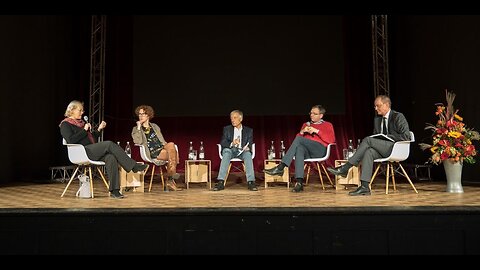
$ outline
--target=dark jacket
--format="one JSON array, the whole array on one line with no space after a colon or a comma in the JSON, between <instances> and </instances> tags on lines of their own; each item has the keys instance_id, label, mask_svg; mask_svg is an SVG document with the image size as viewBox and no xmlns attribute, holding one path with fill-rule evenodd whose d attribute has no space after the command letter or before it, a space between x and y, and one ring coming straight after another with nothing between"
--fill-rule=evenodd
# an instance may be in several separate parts
<instances>
[{"instance_id":1,"label":"dark jacket","mask_svg":"<svg viewBox=\"0 0 480 270\"><path fill-rule=\"evenodd\" d=\"M402 141L411 140L410 136L410 132L408 123L406 119L402 113L392 110L391 109L388 121L388 132L387 136L391 138L395 141ZM382 133L381 127L381 123L383 118L382 116L377 116L374 120L374 134Z\"/></svg>"},{"instance_id":2,"label":"dark jacket","mask_svg":"<svg viewBox=\"0 0 480 270\"><path fill-rule=\"evenodd\" d=\"M220 143L222 147L222 151L224 148L230 148L231 144L233 141L234 131L234 127L231 125L223 127L223 134ZM248 127L244 125L242 125L242 134L241 145L242 149L247 143L249 143L249 147L250 149L253 142L253 129Z\"/></svg>"}]
</instances>

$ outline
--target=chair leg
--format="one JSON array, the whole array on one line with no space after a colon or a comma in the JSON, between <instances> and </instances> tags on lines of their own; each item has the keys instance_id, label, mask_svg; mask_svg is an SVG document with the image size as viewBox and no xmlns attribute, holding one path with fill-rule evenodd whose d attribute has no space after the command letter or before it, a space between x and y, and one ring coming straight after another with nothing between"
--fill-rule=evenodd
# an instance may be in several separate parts
<instances>
[{"instance_id":1,"label":"chair leg","mask_svg":"<svg viewBox=\"0 0 480 270\"><path fill-rule=\"evenodd\" d=\"M108 184L102 171L97 167L96 167L105 185L107 189L108 191L109 189L109 184Z\"/></svg>"},{"instance_id":2,"label":"chair leg","mask_svg":"<svg viewBox=\"0 0 480 270\"><path fill-rule=\"evenodd\" d=\"M323 179L321 169L320 171L320 166L318 162L316 162L317 167L317 171L318 171L322 187L323 190L325 190Z\"/></svg>"},{"instance_id":3,"label":"chair leg","mask_svg":"<svg viewBox=\"0 0 480 270\"><path fill-rule=\"evenodd\" d=\"M164 177L163 173L162 166L159 166L160 176L162 183L162 187L164 191L168 191L168 189L165 185Z\"/></svg>"},{"instance_id":4,"label":"chair leg","mask_svg":"<svg viewBox=\"0 0 480 270\"><path fill-rule=\"evenodd\" d=\"M311 165L310 164L306 165L308 164L304 164L304 171L306 166L307 168L307 175L305 183L305 185L308 185L309 178L311 167Z\"/></svg>"},{"instance_id":5,"label":"chair leg","mask_svg":"<svg viewBox=\"0 0 480 270\"><path fill-rule=\"evenodd\" d=\"M387 163L386 174L386 194L388 194L389 185L390 167L390 163Z\"/></svg>"},{"instance_id":6,"label":"chair leg","mask_svg":"<svg viewBox=\"0 0 480 270\"><path fill-rule=\"evenodd\" d=\"M224 184L225 186L227 181L231 168L232 164L230 163L228 168L227 173L224 180Z\"/></svg>"},{"instance_id":7,"label":"chair leg","mask_svg":"<svg viewBox=\"0 0 480 270\"><path fill-rule=\"evenodd\" d=\"M399 162L399 165L401 169L405 175L410 184L416 193L418 194L418 192L415 187L408 175L401 164Z\"/></svg>"},{"instance_id":8,"label":"chair leg","mask_svg":"<svg viewBox=\"0 0 480 270\"><path fill-rule=\"evenodd\" d=\"M372 176L372 177L369 184L369 188L371 189L371 186L380 168L381 164L377 165L377 167L373 175Z\"/></svg>"},{"instance_id":9,"label":"chair leg","mask_svg":"<svg viewBox=\"0 0 480 270\"><path fill-rule=\"evenodd\" d=\"M329 181L333 188L334 187L335 189L335 185L331 179L331 178L328 173L323 163L321 165L325 174L327 177Z\"/></svg>"},{"instance_id":10,"label":"chair leg","mask_svg":"<svg viewBox=\"0 0 480 270\"><path fill-rule=\"evenodd\" d=\"M246 169L245 164L246 163L242 162L243 171L245 174L246 177ZM248 179L246 179L246 182L248 182Z\"/></svg>"},{"instance_id":11,"label":"chair leg","mask_svg":"<svg viewBox=\"0 0 480 270\"><path fill-rule=\"evenodd\" d=\"M394 191L396 191L395 173L394 167L394 163L391 163L390 170L391 168L391 174L393 186Z\"/></svg>"},{"instance_id":12,"label":"chair leg","mask_svg":"<svg viewBox=\"0 0 480 270\"><path fill-rule=\"evenodd\" d=\"M80 167L81 166L77 166L77 167L74 172L63 192L61 195L62 198L68 189L71 183L75 177Z\"/></svg>"},{"instance_id":13,"label":"chair leg","mask_svg":"<svg viewBox=\"0 0 480 270\"><path fill-rule=\"evenodd\" d=\"M93 185L93 179L92 175L91 166L89 166L88 171L89 169L90 183L90 188L91 194L91 198L94 198Z\"/></svg>"},{"instance_id":14,"label":"chair leg","mask_svg":"<svg viewBox=\"0 0 480 270\"><path fill-rule=\"evenodd\" d=\"M149 185L149 192L151 192L152 185L155 169L156 165L152 166L151 177Z\"/></svg>"}]
</instances>

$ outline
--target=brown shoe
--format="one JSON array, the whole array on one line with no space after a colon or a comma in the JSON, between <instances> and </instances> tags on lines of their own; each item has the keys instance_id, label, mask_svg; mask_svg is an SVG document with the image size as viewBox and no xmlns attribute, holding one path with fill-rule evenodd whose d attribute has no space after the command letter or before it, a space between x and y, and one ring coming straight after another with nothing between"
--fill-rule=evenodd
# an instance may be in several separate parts
<instances>
[{"instance_id":1,"label":"brown shoe","mask_svg":"<svg viewBox=\"0 0 480 270\"><path fill-rule=\"evenodd\" d=\"M175 181L172 179L167 181L167 191L182 191L183 189L177 186Z\"/></svg>"}]
</instances>

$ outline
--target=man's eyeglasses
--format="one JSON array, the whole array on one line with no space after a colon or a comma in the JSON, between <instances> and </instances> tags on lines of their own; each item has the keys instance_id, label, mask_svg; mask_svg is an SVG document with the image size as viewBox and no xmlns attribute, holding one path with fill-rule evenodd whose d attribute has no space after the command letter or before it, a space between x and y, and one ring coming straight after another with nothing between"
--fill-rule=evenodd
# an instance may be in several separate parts
<instances>
[{"instance_id":1,"label":"man's eyeglasses","mask_svg":"<svg viewBox=\"0 0 480 270\"><path fill-rule=\"evenodd\" d=\"M147 113L138 113L139 116L143 115L147 115Z\"/></svg>"},{"instance_id":2,"label":"man's eyeglasses","mask_svg":"<svg viewBox=\"0 0 480 270\"><path fill-rule=\"evenodd\" d=\"M316 115L320 115L320 113L311 112L308 114L313 115L311 114Z\"/></svg>"}]
</instances>

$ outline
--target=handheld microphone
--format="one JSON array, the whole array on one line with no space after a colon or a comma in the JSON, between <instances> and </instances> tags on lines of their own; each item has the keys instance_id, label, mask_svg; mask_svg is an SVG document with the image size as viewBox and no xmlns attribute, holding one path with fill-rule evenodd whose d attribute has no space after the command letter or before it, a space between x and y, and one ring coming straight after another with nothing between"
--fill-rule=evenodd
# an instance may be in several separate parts
<instances>
[{"instance_id":1,"label":"handheld microphone","mask_svg":"<svg viewBox=\"0 0 480 270\"><path fill-rule=\"evenodd\" d=\"M309 121L306 122L306 127L310 127L311 126L311 122ZM303 135L307 134L311 136L313 136L313 134L307 133L306 133Z\"/></svg>"},{"instance_id":2,"label":"handheld microphone","mask_svg":"<svg viewBox=\"0 0 480 270\"><path fill-rule=\"evenodd\" d=\"M88 124L88 116L84 116L83 118L85 122L85 124ZM91 128L92 127L88 128L91 129ZM87 129L87 131L88 131L88 130Z\"/></svg>"}]
</instances>

